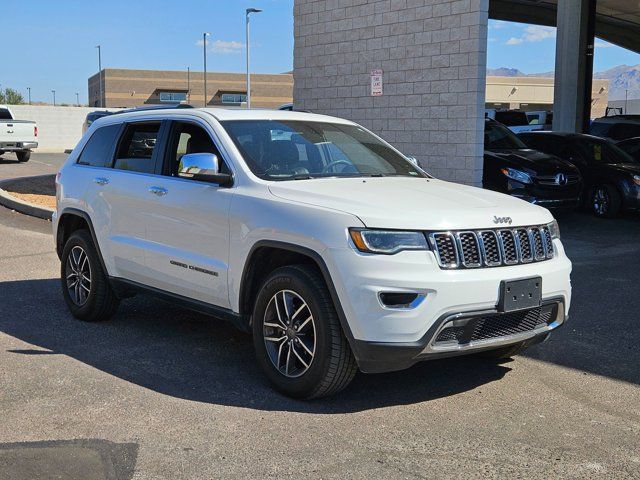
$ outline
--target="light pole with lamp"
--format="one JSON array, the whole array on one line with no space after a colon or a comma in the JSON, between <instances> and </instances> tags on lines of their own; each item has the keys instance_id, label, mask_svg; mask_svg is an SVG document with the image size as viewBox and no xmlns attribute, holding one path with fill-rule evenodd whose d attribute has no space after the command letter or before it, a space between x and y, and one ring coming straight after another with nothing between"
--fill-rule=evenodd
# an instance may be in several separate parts
<instances>
[{"instance_id":1,"label":"light pole with lamp","mask_svg":"<svg viewBox=\"0 0 640 480\"><path fill-rule=\"evenodd\" d=\"M76 105L79 106L80 106L79 101L79 93L77 92L75 93L76 99Z\"/></svg>"},{"instance_id":2,"label":"light pole with lamp","mask_svg":"<svg viewBox=\"0 0 640 480\"><path fill-rule=\"evenodd\" d=\"M53 106L56 106L56 92L55 90L51 90L51 91L53 95Z\"/></svg>"},{"instance_id":3,"label":"light pole with lamp","mask_svg":"<svg viewBox=\"0 0 640 480\"><path fill-rule=\"evenodd\" d=\"M104 107L103 100L103 84L101 70L102 72L101 63L101 45L97 45L96 47L98 51L98 59L99 73L98 71L99 77L99 88L100 90L99 107Z\"/></svg>"},{"instance_id":4,"label":"light pole with lamp","mask_svg":"<svg viewBox=\"0 0 640 480\"><path fill-rule=\"evenodd\" d=\"M251 13L259 13L263 11L261 9L251 8L247 8L246 11L246 91L246 100L247 108L251 108L250 76L250 56L249 33L249 17Z\"/></svg>"},{"instance_id":5,"label":"light pole with lamp","mask_svg":"<svg viewBox=\"0 0 640 480\"><path fill-rule=\"evenodd\" d=\"M207 104L207 37L211 34L207 32L206 32L204 33L203 34L203 46L204 68L204 105L206 108Z\"/></svg>"},{"instance_id":6,"label":"light pole with lamp","mask_svg":"<svg viewBox=\"0 0 640 480\"><path fill-rule=\"evenodd\" d=\"M31 105L31 87L27 87L28 93L28 104Z\"/></svg>"}]
</instances>

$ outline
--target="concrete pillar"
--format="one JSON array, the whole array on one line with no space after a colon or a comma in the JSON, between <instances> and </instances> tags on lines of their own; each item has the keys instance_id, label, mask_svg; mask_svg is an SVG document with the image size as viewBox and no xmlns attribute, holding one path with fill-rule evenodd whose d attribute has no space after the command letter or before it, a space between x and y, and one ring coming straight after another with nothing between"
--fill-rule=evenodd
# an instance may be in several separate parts
<instances>
[{"instance_id":1,"label":"concrete pillar","mask_svg":"<svg viewBox=\"0 0 640 480\"><path fill-rule=\"evenodd\" d=\"M582 132L588 127L591 99L591 90L593 66L593 56L596 0L563 0L558 2L557 13L557 35L556 46L553 129L558 131L575 132Z\"/></svg>"},{"instance_id":2,"label":"concrete pillar","mask_svg":"<svg viewBox=\"0 0 640 480\"><path fill-rule=\"evenodd\" d=\"M294 0L294 105L298 108L352 119L380 135L407 155L415 156L426 169L438 178L480 186L482 178L488 0ZM382 95L373 97L371 87L371 70L382 70Z\"/></svg>"}]
</instances>

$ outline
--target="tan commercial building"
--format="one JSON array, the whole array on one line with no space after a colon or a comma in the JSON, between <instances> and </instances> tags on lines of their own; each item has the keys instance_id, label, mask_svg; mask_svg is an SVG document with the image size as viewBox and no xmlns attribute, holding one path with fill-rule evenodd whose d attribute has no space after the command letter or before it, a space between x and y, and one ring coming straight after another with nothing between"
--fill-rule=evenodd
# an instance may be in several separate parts
<instances>
[{"instance_id":1,"label":"tan commercial building","mask_svg":"<svg viewBox=\"0 0 640 480\"><path fill-rule=\"evenodd\" d=\"M486 108L522 109L526 111L547 110L552 110L554 102L554 77L514 77L486 76ZM597 80L592 81L591 110L591 118L599 117L604 115L608 102L608 80Z\"/></svg>"},{"instance_id":2,"label":"tan commercial building","mask_svg":"<svg viewBox=\"0 0 640 480\"><path fill-rule=\"evenodd\" d=\"M197 106L204 106L204 72L140 70L122 69L103 69L101 73L103 82L103 102L100 101L100 85L98 73L88 79L88 97L90 106L121 107L133 107L148 104L176 103L185 102ZM251 106L273 108L292 101L293 87L293 76L289 74L251 74ZM240 106L246 99L246 75L238 73L227 73L209 72L207 76L207 105L221 105Z\"/></svg>"}]
</instances>

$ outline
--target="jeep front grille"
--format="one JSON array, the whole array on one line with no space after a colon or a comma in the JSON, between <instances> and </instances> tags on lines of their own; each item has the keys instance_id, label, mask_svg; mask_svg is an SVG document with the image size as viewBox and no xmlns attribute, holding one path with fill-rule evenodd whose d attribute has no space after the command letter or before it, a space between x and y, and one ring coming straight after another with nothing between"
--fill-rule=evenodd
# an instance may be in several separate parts
<instances>
[{"instance_id":1,"label":"jeep front grille","mask_svg":"<svg viewBox=\"0 0 640 480\"><path fill-rule=\"evenodd\" d=\"M532 226L507 229L435 232L428 234L429 241L441 268L448 269L492 267L537 262L553 258L555 252L548 226Z\"/></svg>"}]
</instances>

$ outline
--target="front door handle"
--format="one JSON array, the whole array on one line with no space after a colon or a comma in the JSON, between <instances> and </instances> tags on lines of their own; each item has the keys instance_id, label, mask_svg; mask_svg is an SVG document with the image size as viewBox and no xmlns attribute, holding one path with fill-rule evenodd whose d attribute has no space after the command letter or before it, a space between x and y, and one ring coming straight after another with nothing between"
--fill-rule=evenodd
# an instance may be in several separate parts
<instances>
[{"instance_id":1,"label":"front door handle","mask_svg":"<svg viewBox=\"0 0 640 480\"><path fill-rule=\"evenodd\" d=\"M149 187L148 191L153 194L160 197L165 196L168 192L165 188L159 187L157 187L153 186L155 187Z\"/></svg>"},{"instance_id":2,"label":"front door handle","mask_svg":"<svg viewBox=\"0 0 640 480\"><path fill-rule=\"evenodd\" d=\"M94 183L95 183L102 186L105 185L106 185L109 183L109 179L108 179L104 177L97 177L93 179Z\"/></svg>"}]
</instances>

